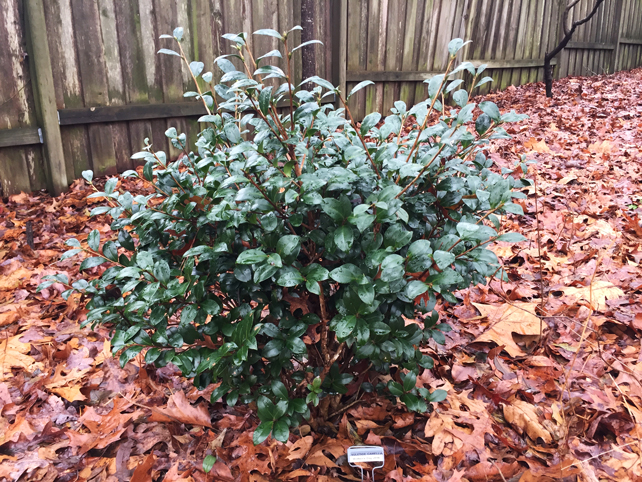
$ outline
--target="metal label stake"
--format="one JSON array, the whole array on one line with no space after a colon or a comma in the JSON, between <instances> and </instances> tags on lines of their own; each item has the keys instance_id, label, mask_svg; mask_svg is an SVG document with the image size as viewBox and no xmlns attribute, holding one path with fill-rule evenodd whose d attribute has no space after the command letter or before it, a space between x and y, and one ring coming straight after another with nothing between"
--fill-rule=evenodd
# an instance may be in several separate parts
<instances>
[{"instance_id":1,"label":"metal label stake","mask_svg":"<svg viewBox=\"0 0 642 482\"><path fill-rule=\"evenodd\" d=\"M382 468L385 464L385 455L383 447L377 446L352 446L348 448L347 453L348 462L351 467L358 467L361 472L361 480L364 481L364 474L363 467L358 464L365 463L380 463L380 465L373 466L372 471L372 481L375 481L374 475L375 469Z\"/></svg>"}]
</instances>

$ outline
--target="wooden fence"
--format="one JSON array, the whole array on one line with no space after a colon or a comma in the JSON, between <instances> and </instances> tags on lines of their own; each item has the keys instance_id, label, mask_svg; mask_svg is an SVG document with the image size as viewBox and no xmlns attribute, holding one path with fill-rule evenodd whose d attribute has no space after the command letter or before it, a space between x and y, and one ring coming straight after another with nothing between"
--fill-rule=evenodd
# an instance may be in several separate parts
<instances>
[{"instance_id":1,"label":"wooden fence","mask_svg":"<svg viewBox=\"0 0 642 482\"><path fill-rule=\"evenodd\" d=\"M543 80L543 56L560 38L561 0L0 0L0 142L0 195L43 189L58 193L87 168L99 174L111 174L133 167L129 154L139 150L147 136L158 150L178 155L163 134L172 125L193 139L198 131L196 120L202 112L202 105L182 98L183 91L191 88L189 75L176 57L156 55L158 49L171 46L171 40L157 38L177 26L184 26L186 55L201 60L211 70L214 57L231 51L222 33L274 28L285 30L303 22L309 29L295 35L295 42L315 37L325 44L307 47L308 70L349 88L365 78L377 82L352 98L352 107L359 117L373 110L387 111L399 97L409 105L426 96L423 80L443 70L447 61L446 45L452 37L474 40L462 53L460 59L489 64L489 75L496 79L492 89ZM572 42L557 59L557 76L598 74L642 66L642 0L606 0L596 16L576 32ZM254 36L252 50L259 55L276 47L276 39ZM576 19L584 16L590 1L581 0L572 12ZM300 54L294 56L296 81L303 73Z\"/></svg>"}]
</instances>

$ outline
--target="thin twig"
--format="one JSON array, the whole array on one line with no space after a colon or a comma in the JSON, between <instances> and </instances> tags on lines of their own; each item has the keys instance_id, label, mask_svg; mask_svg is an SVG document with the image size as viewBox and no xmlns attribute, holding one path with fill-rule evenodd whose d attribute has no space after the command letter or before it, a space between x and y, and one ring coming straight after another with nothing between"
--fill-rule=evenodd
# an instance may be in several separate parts
<instances>
[{"instance_id":1,"label":"thin twig","mask_svg":"<svg viewBox=\"0 0 642 482\"><path fill-rule=\"evenodd\" d=\"M422 169L414 179L401 191L395 196L395 199L399 198L403 194L417 181L430 166L442 151L445 148L446 144L442 144L442 145L432 158Z\"/></svg>"},{"instance_id":2,"label":"thin twig","mask_svg":"<svg viewBox=\"0 0 642 482\"><path fill-rule=\"evenodd\" d=\"M429 109L422 125L418 132L418 134L406 160L406 164L410 159L419 142L419 139L422 133L426 126L433 109L438 97L438 94L441 90L449 73L451 67L454 60L452 56L448 64L441 83L433 99Z\"/></svg>"},{"instance_id":3,"label":"thin twig","mask_svg":"<svg viewBox=\"0 0 642 482\"><path fill-rule=\"evenodd\" d=\"M358 128L357 130L356 124L353 118L346 101L342 98L340 94L337 94L340 101L343 105L350 120L351 124L362 144L366 154L377 175L380 180L382 177L376 165L369 152L364 139L361 134Z\"/></svg>"},{"instance_id":4,"label":"thin twig","mask_svg":"<svg viewBox=\"0 0 642 482\"><path fill-rule=\"evenodd\" d=\"M544 271L541 250L541 237L540 230L538 189L537 178L537 171L534 178L535 196L535 212L536 220L537 240L537 244L539 261L540 281L539 279L540 295L540 309L544 312L544 307L547 301L544 297ZM543 322L543 318L540 316L540 323L539 342L542 343Z\"/></svg>"}]
</instances>

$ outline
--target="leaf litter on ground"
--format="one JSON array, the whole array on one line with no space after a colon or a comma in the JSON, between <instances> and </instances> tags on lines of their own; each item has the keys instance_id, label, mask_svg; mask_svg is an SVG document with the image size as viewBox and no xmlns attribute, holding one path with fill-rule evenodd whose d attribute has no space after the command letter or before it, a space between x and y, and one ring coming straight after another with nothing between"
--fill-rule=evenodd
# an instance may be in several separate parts
<instances>
[{"instance_id":1,"label":"leaf litter on ground","mask_svg":"<svg viewBox=\"0 0 642 482\"><path fill-rule=\"evenodd\" d=\"M346 463L346 447L361 443L383 445L388 456L377 478L388 481L467 481L640 480L642 476L642 359L639 340L642 327L642 189L642 69L610 75L565 79L555 84L556 98L545 99L542 84L531 84L486 95L503 110L529 114L530 119L509 129L513 139L491 143L486 151L499 168L511 168L522 154L537 162L529 167L529 177L538 181L518 201L526 215L502 218L504 228L524 234L529 240L516 245L501 243L494 247L509 281L495 281L459 293L461 304L439 304L441 319L453 326L442 345L432 342L427 350L437 363L417 379L417 386L444 389L448 395L427 414L409 414L393 401L366 394L324 423L313 420L284 444L271 439L256 447L251 439L258 422L254 406L208 405L214 386L199 392L171 364L159 370L145 364L141 355L123 367L111 355L108 329L79 328L85 316L84 300L77 296L62 300L63 284L57 283L37 294L42 276L57 274L78 278L79 260L58 261L68 237L85 238L93 228L110 234L109 224L101 216L89 218L89 209L101 199L86 199L90 192L84 181L75 181L67 193L54 199L43 193L21 193L0 201L0 480L95 481L335 481L359 480L359 474ZM148 191L143 181L123 180L128 190ZM26 244L26 222L32 224L35 250ZM208 473L202 467L208 454L217 458ZM89 270L96 278L106 267Z\"/></svg>"}]
</instances>

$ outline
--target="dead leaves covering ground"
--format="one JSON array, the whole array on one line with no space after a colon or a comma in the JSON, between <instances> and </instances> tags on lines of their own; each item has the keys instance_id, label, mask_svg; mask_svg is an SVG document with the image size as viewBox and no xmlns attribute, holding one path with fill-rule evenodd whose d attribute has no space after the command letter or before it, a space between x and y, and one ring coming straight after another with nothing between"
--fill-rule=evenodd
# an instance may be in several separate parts
<instances>
[{"instance_id":1,"label":"dead leaves covering ground","mask_svg":"<svg viewBox=\"0 0 642 482\"><path fill-rule=\"evenodd\" d=\"M76 181L69 193L55 199L43 194L20 194L0 202L0 479L60 481L317 481L358 480L358 474L346 464L346 447L361 443L384 445L387 465L378 472L382 481L467 481L642 480L642 360L639 337L642 326L641 220L642 206L642 70L608 76L566 79L556 84L556 100L545 100L542 85L530 85L487 96L504 110L513 109L531 115L530 120L511 128L514 140L493 144L488 152L500 167L511 167L521 153L537 160L528 173L537 183L521 203L527 216L502 219L506 229L525 233L530 242L494 247L510 280L463 291L459 306L439 306L443 316L454 327L443 346L430 344L436 367L418 380L419 385L448 390L448 398L427 415L409 414L387 399L365 398L324 425L305 426L284 445L271 439L255 448L250 437L258 422L252 406L231 408L207 404L208 393L196 391L171 365L156 371L138 359L122 368L110 354L107 328L80 330L85 302L75 295L63 302L58 284L36 295L36 288L44 274L64 273L77 278L77 260L57 262L67 237L86 237L91 228L110 233L104 218L89 219L85 183ZM210 474L204 474L201 463L208 453L219 457ZM26 222L33 225L35 250L26 245ZM143 184L126 187L144 191Z\"/></svg>"}]
</instances>

